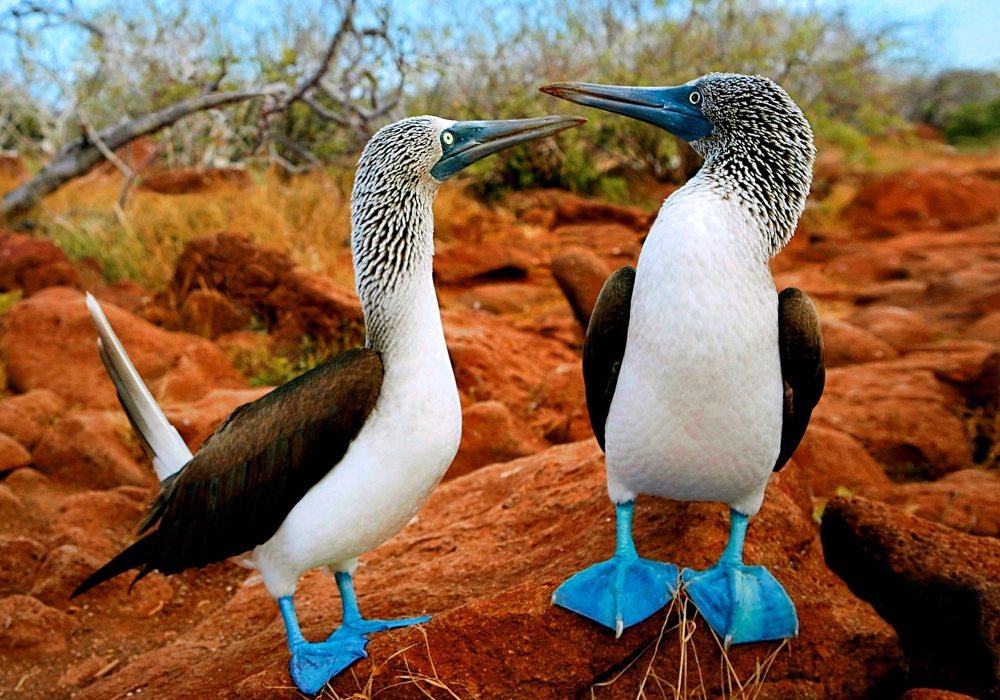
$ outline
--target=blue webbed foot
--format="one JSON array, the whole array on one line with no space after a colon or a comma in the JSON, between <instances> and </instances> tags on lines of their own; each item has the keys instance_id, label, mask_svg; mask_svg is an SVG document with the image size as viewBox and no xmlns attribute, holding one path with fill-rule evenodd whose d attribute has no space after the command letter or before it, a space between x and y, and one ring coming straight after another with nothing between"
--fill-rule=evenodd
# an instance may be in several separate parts
<instances>
[{"instance_id":1,"label":"blue webbed foot","mask_svg":"<svg viewBox=\"0 0 1000 700\"><path fill-rule=\"evenodd\" d=\"M633 502L617 506L618 526L618 545L614 557L578 573L562 584L553 594L552 602L615 630L617 639L624 629L648 618L670 601L676 592L679 571L676 566L639 558L634 548L631 535L631 518Z\"/></svg>"},{"instance_id":2,"label":"blue webbed foot","mask_svg":"<svg viewBox=\"0 0 1000 700\"><path fill-rule=\"evenodd\" d=\"M292 658L290 664L290 672L293 680L300 690L308 694L315 694L325 686L327 682L355 661L367 656L365 649L368 639L359 635L347 636L334 641L334 635L327 642L317 643L303 642L292 647Z\"/></svg>"},{"instance_id":3,"label":"blue webbed foot","mask_svg":"<svg viewBox=\"0 0 1000 700\"><path fill-rule=\"evenodd\" d=\"M308 694L316 694L334 677L356 660L367 657L366 647L368 643L367 635L377 632L429 622L430 616L392 620L369 620L361 618L349 573L336 573L337 582L341 593L343 608L343 623L325 642L313 643L305 641L298 624L291 596L282 598L278 601L285 623L291 653L290 672L293 680L300 690Z\"/></svg>"},{"instance_id":4,"label":"blue webbed foot","mask_svg":"<svg viewBox=\"0 0 1000 700\"><path fill-rule=\"evenodd\" d=\"M798 619L793 603L779 582L763 566L747 566L742 563L742 550L747 522L747 517L732 510L732 531L726 551L716 565L702 572L685 569L681 577L686 591L712 629L723 639L726 649L732 644L783 639L798 636Z\"/></svg>"}]
</instances>

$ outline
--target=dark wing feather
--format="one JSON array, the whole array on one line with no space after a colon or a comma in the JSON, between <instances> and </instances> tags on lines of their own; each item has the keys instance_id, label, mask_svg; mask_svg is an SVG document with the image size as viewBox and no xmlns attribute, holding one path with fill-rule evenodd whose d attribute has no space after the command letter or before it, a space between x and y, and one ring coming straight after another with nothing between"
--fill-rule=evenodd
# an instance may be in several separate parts
<instances>
[{"instance_id":1,"label":"dark wing feather","mask_svg":"<svg viewBox=\"0 0 1000 700\"><path fill-rule=\"evenodd\" d=\"M812 302L804 292L794 288L788 288L779 293L779 346L781 366L784 383L784 411L780 452L773 471L780 470L796 450L807 428L813 409L821 398L825 382L825 369L823 355L823 342L818 315Z\"/></svg>"},{"instance_id":2,"label":"dark wing feather","mask_svg":"<svg viewBox=\"0 0 1000 700\"><path fill-rule=\"evenodd\" d=\"M604 284L590 319L583 348L583 371L588 411L593 431L602 449L605 445L605 427L626 346L632 293L635 279L635 269L628 266L616 270Z\"/></svg>"},{"instance_id":3,"label":"dark wing feather","mask_svg":"<svg viewBox=\"0 0 1000 700\"><path fill-rule=\"evenodd\" d=\"M143 565L140 577L153 569L168 574L212 563L251 550L271 537L297 502L341 460L373 409L381 389L383 369L379 356L371 350L357 349L346 352L251 403L238 408L210 438L182 471L166 481L142 528L158 523L158 528L103 567L78 588L74 596L128 569Z\"/></svg>"}]
</instances>

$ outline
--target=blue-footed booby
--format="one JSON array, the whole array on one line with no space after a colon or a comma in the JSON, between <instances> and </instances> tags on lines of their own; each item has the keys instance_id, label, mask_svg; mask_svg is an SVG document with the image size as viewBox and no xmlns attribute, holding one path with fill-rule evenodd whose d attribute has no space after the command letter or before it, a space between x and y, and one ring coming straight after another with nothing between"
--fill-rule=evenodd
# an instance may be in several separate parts
<instances>
[{"instance_id":1,"label":"blue-footed booby","mask_svg":"<svg viewBox=\"0 0 1000 700\"><path fill-rule=\"evenodd\" d=\"M663 607L683 584L698 610L726 644L787 638L798 634L795 607L780 584L764 567L743 564L743 546L749 518L759 512L770 474L782 468L799 444L824 385L823 345L815 309L805 293L791 288L778 294L767 263L792 237L810 189L815 152L810 125L784 89L764 77L713 73L678 87L624 87L562 82L541 88L548 94L652 123L687 141L706 159L700 171L665 201L645 242L636 268L620 268L605 283L586 333L583 363L588 408L595 434L606 454L608 493L617 510L617 548L613 558L576 574L555 591L554 602L621 632ZM731 537L717 564L703 573L685 569L679 578L676 566L638 558L631 534L633 503L639 493L690 501L718 501L730 505Z\"/></svg>"},{"instance_id":2,"label":"blue-footed booby","mask_svg":"<svg viewBox=\"0 0 1000 700\"><path fill-rule=\"evenodd\" d=\"M161 490L139 532L151 531L82 583L75 596L129 569L140 568L137 579L155 569L167 575L246 553L281 610L291 651L291 676L302 691L314 694L352 661L365 656L366 634L427 621L429 617L369 621L360 615L351 578L359 556L385 542L411 520L451 464L461 438L461 407L432 278L433 228L432 202L442 182L475 161L506 148L565 130L586 120L561 116L521 120L456 122L425 115L405 119L380 129L365 147L359 161L351 200L351 238L356 287L366 321L366 347L346 352L235 411L193 457L150 395L93 296L87 301L98 330L100 353L125 409L161 479ZM307 642L300 629L292 599L300 574L322 566L335 575L343 607L343 624L324 642Z\"/></svg>"}]
</instances>

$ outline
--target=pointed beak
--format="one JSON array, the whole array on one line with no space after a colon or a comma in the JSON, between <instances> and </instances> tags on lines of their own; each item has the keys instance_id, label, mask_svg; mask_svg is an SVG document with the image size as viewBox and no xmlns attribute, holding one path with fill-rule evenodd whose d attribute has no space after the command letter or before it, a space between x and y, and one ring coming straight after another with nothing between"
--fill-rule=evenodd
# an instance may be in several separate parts
<instances>
[{"instance_id":1,"label":"pointed beak","mask_svg":"<svg viewBox=\"0 0 1000 700\"><path fill-rule=\"evenodd\" d=\"M553 135L586 122L585 118L574 116L551 116L541 118L494 121L473 121L457 122L446 131L454 139L450 145L443 141L444 155L432 169L430 175L442 182L473 163L485 157L511 147L533 140Z\"/></svg>"},{"instance_id":2,"label":"pointed beak","mask_svg":"<svg viewBox=\"0 0 1000 700\"><path fill-rule=\"evenodd\" d=\"M714 130L714 125L704 115L701 109L701 94L692 99L692 94L697 92L695 88L689 85L674 87L643 87L615 86L568 82L546 85L539 89L543 92L579 104L623 115L655 125L687 141L695 141L708 135Z\"/></svg>"}]
</instances>

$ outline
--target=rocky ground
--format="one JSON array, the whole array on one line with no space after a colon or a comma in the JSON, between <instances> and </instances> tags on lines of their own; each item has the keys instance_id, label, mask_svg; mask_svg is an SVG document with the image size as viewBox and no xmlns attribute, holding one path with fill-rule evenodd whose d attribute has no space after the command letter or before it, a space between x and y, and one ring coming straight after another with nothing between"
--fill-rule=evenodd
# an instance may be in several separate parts
<instances>
[{"instance_id":1,"label":"rocky ground","mask_svg":"<svg viewBox=\"0 0 1000 700\"><path fill-rule=\"evenodd\" d=\"M373 616L432 614L428 625L375 636L364 659L322 692L328 697L441 698L879 698L920 700L1000 697L1000 256L1000 158L954 157L920 168L850 179L833 160L820 160L813 200L793 243L772 263L778 287L797 286L812 295L822 315L828 366L827 388L802 445L787 468L773 477L761 514L750 523L746 560L766 565L785 586L800 611L801 637L786 643L722 648L691 607L679 602L615 640L612 633L548 603L555 585L613 551L613 511L605 492L602 455L590 431L580 370L581 329L608 272L635 262L655 212L597 203L552 190L518 194L494 210L478 204L444 218L435 266L448 344L462 396L464 431L458 459L415 522L363 560L356 579L362 610ZM255 574L228 562L170 577L151 574L129 591L125 576L70 602L68 595L85 576L130 542L158 485L100 364L82 290L94 290L143 377L187 442L195 449L235 407L269 391L248 379L246 357L299 350L305 333L329 350L358 343L361 309L348 289L232 231L190 241L167 289L149 291L134 283L107 284L89 261L74 262L45 240L7 231L0 234L0 290L23 296L3 314L0 347L8 391L0 402L0 698L294 698L281 617ZM718 557L728 532L725 506L641 498L636 509L636 544L643 555L701 569ZM296 597L307 638L321 639L337 626L340 608L332 578L314 571L304 576Z\"/></svg>"}]
</instances>

